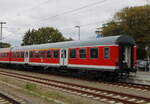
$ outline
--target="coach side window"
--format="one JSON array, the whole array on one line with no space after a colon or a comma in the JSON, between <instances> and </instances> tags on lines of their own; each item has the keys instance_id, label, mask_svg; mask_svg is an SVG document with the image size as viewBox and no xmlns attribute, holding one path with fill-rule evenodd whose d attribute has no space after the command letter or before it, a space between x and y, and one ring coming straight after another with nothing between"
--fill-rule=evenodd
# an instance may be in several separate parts
<instances>
[{"instance_id":1,"label":"coach side window","mask_svg":"<svg viewBox=\"0 0 150 104\"><path fill-rule=\"evenodd\" d=\"M17 54L17 58L20 58L20 53L19 52L15 53Z\"/></svg>"},{"instance_id":2,"label":"coach side window","mask_svg":"<svg viewBox=\"0 0 150 104\"><path fill-rule=\"evenodd\" d=\"M70 58L76 58L76 50L74 49L70 49Z\"/></svg>"},{"instance_id":3,"label":"coach side window","mask_svg":"<svg viewBox=\"0 0 150 104\"><path fill-rule=\"evenodd\" d=\"M59 50L54 50L54 58L59 58Z\"/></svg>"},{"instance_id":4,"label":"coach side window","mask_svg":"<svg viewBox=\"0 0 150 104\"><path fill-rule=\"evenodd\" d=\"M21 52L21 58L24 58L24 52Z\"/></svg>"},{"instance_id":5,"label":"coach side window","mask_svg":"<svg viewBox=\"0 0 150 104\"><path fill-rule=\"evenodd\" d=\"M98 48L90 48L90 58L98 58Z\"/></svg>"},{"instance_id":6,"label":"coach side window","mask_svg":"<svg viewBox=\"0 0 150 104\"><path fill-rule=\"evenodd\" d=\"M104 58L106 59L110 58L110 48L106 47L105 49L104 47Z\"/></svg>"},{"instance_id":7,"label":"coach side window","mask_svg":"<svg viewBox=\"0 0 150 104\"><path fill-rule=\"evenodd\" d=\"M8 56L6 55L8 54L4 53L4 57Z\"/></svg>"},{"instance_id":8,"label":"coach side window","mask_svg":"<svg viewBox=\"0 0 150 104\"><path fill-rule=\"evenodd\" d=\"M2 52L0 55L2 58Z\"/></svg>"},{"instance_id":9,"label":"coach side window","mask_svg":"<svg viewBox=\"0 0 150 104\"><path fill-rule=\"evenodd\" d=\"M33 58L34 56L34 52L32 51L30 51L30 58Z\"/></svg>"},{"instance_id":10,"label":"coach side window","mask_svg":"<svg viewBox=\"0 0 150 104\"><path fill-rule=\"evenodd\" d=\"M40 51L40 58L44 58L44 54L45 52L44 51Z\"/></svg>"},{"instance_id":11,"label":"coach side window","mask_svg":"<svg viewBox=\"0 0 150 104\"><path fill-rule=\"evenodd\" d=\"M17 58L17 54L18 53L14 52L14 57Z\"/></svg>"},{"instance_id":12,"label":"coach side window","mask_svg":"<svg viewBox=\"0 0 150 104\"><path fill-rule=\"evenodd\" d=\"M34 53L34 58L39 58L39 53L40 52L36 51Z\"/></svg>"},{"instance_id":13,"label":"coach side window","mask_svg":"<svg viewBox=\"0 0 150 104\"><path fill-rule=\"evenodd\" d=\"M47 58L51 58L52 56L52 51L50 50L46 52L46 56Z\"/></svg>"},{"instance_id":14,"label":"coach side window","mask_svg":"<svg viewBox=\"0 0 150 104\"><path fill-rule=\"evenodd\" d=\"M2 57L2 53L0 53L0 57Z\"/></svg>"},{"instance_id":15,"label":"coach side window","mask_svg":"<svg viewBox=\"0 0 150 104\"><path fill-rule=\"evenodd\" d=\"M3 53L1 53L1 57L3 57Z\"/></svg>"},{"instance_id":16,"label":"coach side window","mask_svg":"<svg viewBox=\"0 0 150 104\"><path fill-rule=\"evenodd\" d=\"M11 52L11 58L14 58L14 52Z\"/></svg>"},{"instance_id":17,"label":"coach side window","mask_svg":"<svg viewBox=\"0 0 150 104\"><path fill-rule=\"evenodd\" d=\"M86 50L87 49L83 48L79 50L80 58L86 58Z\"/></svg>"},{"instance_id":18,"label":"coach side window","mask_svg":"<svg viewBox=\"0 0 150 104\"><path fill-rule=\"evenodd\" d=\"M16 54L17 53L13 52L13 57L16 58Z\"/></svg>"}]
</instances>

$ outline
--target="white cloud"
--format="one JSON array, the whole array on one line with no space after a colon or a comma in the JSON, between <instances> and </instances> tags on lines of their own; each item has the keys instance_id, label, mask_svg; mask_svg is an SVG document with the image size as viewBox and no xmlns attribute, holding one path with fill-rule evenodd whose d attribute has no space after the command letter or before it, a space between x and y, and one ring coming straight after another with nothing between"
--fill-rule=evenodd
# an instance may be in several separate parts
<instances>
[{"instance_id":1,"label":"white cloud","mask_svg":"<svg viewBox=\"0 0 150 104\"><path fill-rule=\"evenodd\" d=\"M125 7L130 6L142 5L146 4L146 0L95 0L0 0L0 7L1 16L0 21L5 21L8 23L4 26L8 27L4 29L3 37L8 37L3 39L3 41L10 42L12 45L17 46L21 44L21 41L24 34L29 28L38 28L44 26L51 26L57 28L67 37L71 37L75 39L78 39L78 30L73 26L80 25L81 27L81 39L84 39L95 35L94 31L95 31L97 27L101 26L101 25L109 20L113 17L114 13ZM65 13L66 11L70 11L84 6L90 4L94 3L99 1L103 1L105 2L89 7L90 8L81 9L75 12L69 13ZM58 15L60 14L62 15L60 16L55 16ZM63 16L62 14L63 12L64 14Z\"/></svg>"}]
</instances>

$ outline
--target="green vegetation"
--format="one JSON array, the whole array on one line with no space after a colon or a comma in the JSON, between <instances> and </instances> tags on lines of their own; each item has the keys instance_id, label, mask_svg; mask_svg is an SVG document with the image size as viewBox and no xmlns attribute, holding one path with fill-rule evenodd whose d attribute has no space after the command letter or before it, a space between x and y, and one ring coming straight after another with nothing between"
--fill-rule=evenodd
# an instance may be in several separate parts
<instances>
[{"instance_id":1,"label":"green vegetation","mask_svg":"<svg viewBox=\"0 0 150 104\"><path fill-rule=\"evenodd\" d=\"M8 43L4 43L0 42L0 48L7 48L12 46Z\"/></svg>"},{"instance_id":2,"label":"green vegetation","mask_svg":"<svg viewBox=\"0 0 150 104\"><path fill-rule=\"evenodd\" d=\"M28 90L36 90L37 88L36 84L30 83L26 83L25 88Z\"/></svg>"},{"instance_id":3,"label":"green vegetation","mask_svg":"<svg viewBox=\"0 0 150 104\"><path fill-rule=\"evenodd\" d=\"M22 45L29 45L36 44L51 43L63 41L69 41L74 40L70 38L68 39L63 36L61 32L58 31L58 30L51 27L41 27L43 28L39 28L38 30L33 29L31 30L29 29L25 34L25 36L24 36Z\"/></svg>"},{"instance_id":4,"label":"green vegetation","mask_svg":"<svg viewBox=\"0 0 150 104\"><path fill-rule=\"evenodd\" d=\"M71 94L63 92L58 90L58 91L50 87L46 87L42 85L37 84L30 82L23 81L21 80L17 80L14 78L12 78L4 76L0 76L0 81L5 82L10 84L9 87L13 89L18 92L25 94L26 96L30 96L32 100L32 96L35 96L43 99L47 101L51 104L93 104L93 102L91 99L87 99L83 97L84 98L77 96L75 96ZM7 84L5 85L6 84L1 84L4 88L4 86L8 86ZM99 104L99 102L95 103L94 104ZM12 86L12 87L10 86L11 84Z\"/></svg>"},{"instance_id":5,"label":"green vegetation","mask_svg":"<svg viewBox=\"0 0 150 104\"><path fill-rule=\"evenodd\" d=\"M65 98L62 94L54 92L53 93L49 92L45 94L47 95L46 96L52 97L58 99L65 99Z\"/></svg>"},{"instance_id":6,"label":"green vegetation","mask_svg":"<svg viewBox=\"0 0 150 104\"><path fill-rule=\"evenodd\" d=\"M139 59L144 59L146 57L145 46L149 44L150 44L150 5L144 5L146 6L129 7L123 9L115 14L113 20L103 25L102 29L100 33L104 35L104 36L119 35L128 35L132 37L136 40L137 46L137 55Z\"/></svg>"},{"instance_id":7,"label":"green vegetation","mask_svg":"<svg viewBox=\"0 0 150 104\"><path fill-rule=\"evenodd\" d=\"M28 83L28 81L25 85L25 89L29 91L29 93L35 96L41 97L42 98L52 103L59 104L63 104L65 102L69 102L69 104L85 104L86 101L82 100L77 100L79 99L71 96L71 95L60 92L53 90L49 90L49 91L46 89L44 89L37 85L32 83Z\"/></svg>"}]
</instances>

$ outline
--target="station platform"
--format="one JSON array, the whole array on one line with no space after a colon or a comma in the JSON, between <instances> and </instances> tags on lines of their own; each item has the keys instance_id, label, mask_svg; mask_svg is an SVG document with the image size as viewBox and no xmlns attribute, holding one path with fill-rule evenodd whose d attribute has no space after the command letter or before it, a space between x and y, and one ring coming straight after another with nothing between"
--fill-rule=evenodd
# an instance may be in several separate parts
<instances>
[{"instance_id":1,"label":"station platform","mask_svg":"<svg viewBox=\"0 0 150 104\"><path fill-rule=\"evenodd\" d=\"M131 74L128 80L126 81L128 82L140 84L150 85L150 72L137 71L137 73L135 74Z\"/></svg>"}]
</instances>

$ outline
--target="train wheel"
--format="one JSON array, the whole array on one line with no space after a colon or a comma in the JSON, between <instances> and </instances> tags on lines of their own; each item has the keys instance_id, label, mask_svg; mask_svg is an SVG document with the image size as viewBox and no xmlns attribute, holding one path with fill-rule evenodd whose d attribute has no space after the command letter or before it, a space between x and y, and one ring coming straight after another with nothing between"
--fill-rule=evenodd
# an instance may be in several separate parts
<instances>
[{"instance_id":1,"label":"train wheel","mask_svg":"<svg viewBox=\"0 0 150 104\"><path fill-rule=\"evenodd\" d=\"M126 73L121 73L120 76L120 80L122 81L126 80L129 76L129 73L125 72Z\"/></svg>"}]
</instances>

